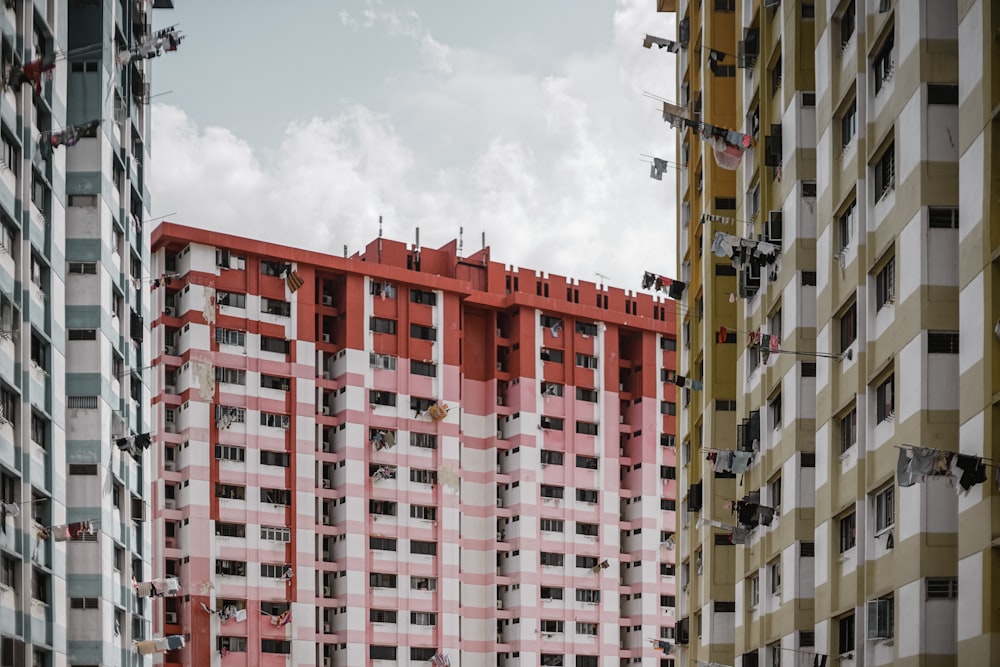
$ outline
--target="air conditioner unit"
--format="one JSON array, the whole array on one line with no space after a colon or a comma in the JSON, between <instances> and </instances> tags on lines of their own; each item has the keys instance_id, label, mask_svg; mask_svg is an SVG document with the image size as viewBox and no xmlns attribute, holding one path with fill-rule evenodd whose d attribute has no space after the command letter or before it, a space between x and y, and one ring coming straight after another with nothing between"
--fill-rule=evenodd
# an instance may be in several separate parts
<instances>
[{"instance_id":1,"label":"air conditioner unit","mask_svg":"<svg viewBox=\"0 0 1000 667\"><path fill-rule=\"evenodd\" d=\"M333 628L332 623L325 623L323 626L324 634L333 634ZM329 666L331 658L324 658L324 664Z\"/></svg>"},{"instance_id":2,"label":"air conditioner unit","mask_svg":"<svg viewBox=\"0 0 1000 667\"><path fill-rule=\"evenodd\" d=\"M164 537L164 546L167 548L176 548L176 537Z\"/></svg>"},{"instance_id":3,"label":"air conditioner unit","mask_svg":"<svg viewBox=\"0 0 1000 667\"><path fill-rule=\"evenodd\" d=\"M165 385L164 388L165 393L170 394L176 394L176 387L173 385Z\"/></svg>"},{"instance_id":4,"label":"air conditioner unit","mask_svg":"<svg viewBox=\"0 0 1000 667\"><path fill-rule=\"evenodd\" d=\"M333 296L331 295L323 295L322 297L322 301L323 305L328 306L332 306L333 304Z\"/></svg>"},{"instance_id":5,"label":"air conditioner unit","mask_svg":"<svg viewBox=\"0 0 1000 667\"><path fill-rule=\"evenodd\" d=\"M165 345L164 348L164 352L165 354L173 356L175 353L175 346L171 345Z\"/></svg>"},{"instance_id":6,"label":"air conditioner unit","mask_svg":"<svg viewBox=\"0 0 1000 667\"><path fill-rule=\"evenodd\" d=\"M324 415L329 416L330 414L330 407L325 405L323 407L322 405L321 413Z\"/></svg>"},{"instance_id":7,"label":"air conditioner unit","mask_svg":"<svg viewBox=\"0 0 1000 667\"><path fill-rule=\"evenodd\" d=\"M326 343L329 343L331 339L330 334L326 333L322 333L322 341Z\"/></svg>"},{"instance_id":8,"label":"air conditioner unit","mask_svg":"<svg viewBox=\"0 0 1000 667\"><path fill-rule=\"evenodd\" d=\"M175 611L169 611L165 613L165 622L168 624L178 624L178 613Z\"/></svg>"},{"instance_id":9,"label":"air conditioner unit","mask_svg":"<svg viewBox=\"0 0 1000 667\"><path fill-rule=\"evenodd\" d=\"M323 525L332 525L332 517L328 515L324 515L323 518Z\"/></svg>"},{"instance_id":10,"label":"air conditioner unit","mask_svg":"<svg viewBox=\"0 0 1000 667\"><path fill-rule=\"evenodd\" d=\"M176 500L171 498L164 499L164 507L167 509L176 509Z\"/></svg>"},{"instance_id":11,"label":"air conditioner unit","mask_svg":"<svg viewBox=\"0 0 1000 667\"><path fill-rule=\"evenodd\" d=\"M496 604L496 608L499 610L503 610L504 607L502 599L498 599Z\"/></svg>"},{"instance_id":12,"label":"air conditioner unit","mask_svg":"<svg viewBox=\"0 0 1000 667\"><path fill-rule=\"evenodd\" d=\"M175 316L175 308L171 306L169 306L164 308L164 313L166 316L173 317Z\"/></svg>"}]
</instances>

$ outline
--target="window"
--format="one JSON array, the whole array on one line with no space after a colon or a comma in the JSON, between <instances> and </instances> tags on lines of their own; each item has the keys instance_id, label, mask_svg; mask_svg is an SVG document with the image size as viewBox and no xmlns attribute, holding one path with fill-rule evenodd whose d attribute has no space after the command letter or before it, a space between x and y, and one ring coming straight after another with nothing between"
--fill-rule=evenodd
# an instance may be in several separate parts
<instances>
[{"instance_id":1,"label":"window","mask_svg":"<svg viewBox=\"0 0 1000 667\"><path fill-rule=\"evenodd\" d=\"M874 165L874 196L876 202L881 201L888 193L894 189L894 143L890 143L881 156Z\"/></svg>"},{"instance_id":2,"label":"window","mask_svg":"<svg viewBox=\"0 0 1000 667\"><path fill-rule=\"evenodd\" d=\"M598 403L598 394L597 390L577 387L576 390L576 396L577 400L585 401L594 403Z\"/></svg>"},{"instance_id":3,"label":"window","mask_svg":"<svg viewBox=\"0 0 1000 667\"><path fill-rule=\"evenodd\" d=\"M411 374L428 377L436 377L436 364L428 362L423 362L411 360L410 369Z\"/></svg>"},{"instance_id":4,"label":"window","mask_svg":"<svg viewBox=\"0 0 1000 667\"><path fill-rule=\"evenodd\" d=\"M847 248L853 235L856 221L856 200L852 200L838 217L838 232L839 250L842 251Z\"/></svg>"},{"instance_id":5,"label":"window","mask_svg":"<svg viewBox=\"0 0 1000 667\"><path fill-rule=\"evenodd\" d=\"M598 524L581 522L576 522L576 534L581 535L595 537L599 536L599 528Z\"/></svg>"},{"instance_id":6,"label":"window","mask_svg":"<svg viewBox=\"0 0 1000 667\"><path fill-rule=\"evenodd\" d=\"M749 605L751 609L755 608L759 605L760 595L760 579L759 575L754 575L748 580L749 594Z\"/></svg>"},{"instance_id":7,"label":"window","mask_svg":"<svg viewBox=\"0 0 1000 667\"><path fill-rule=\"evenodd\" d=\"M598 459L595 457L577 455L576 460L576 467L588 469L598 469Z\"/></svg>"},{"instance_id":8,"label":"window","mask_svg":"<svg viewBox=\"0 0 1000 667\"><path fill-rule=\"evenodd\" d=\"M596 336L598 333L598 328L597 324L588 322L576 322L575 327L576 333L586 336Z\"/></svg>"},{"instance_id":9,"label":"window","mask_svg":"<svg viewBox=\"0 0 1000 667\"><path fill-rule=\"evenodd\" d=\"M540 385L540 394L546 396L556 396L561 397L564 393L564 385L550 382L542 382Z\"/></svg>"},{"instance_id":10,"label":"window","mask_svg":"<svg viewBox=\"0 0 1000 667\"><path fill-rule=\"evenodd\" d=\"M47 205L49 192L49 188L41 174L32 169L31 198L32 203L44 214L47 210Z\"/></svg>"},{"instance_id":11,"label":"window","mask_svg":"<svg viewBox=\"0 0 1000 667\"><path fill-rule=\"evenodd\" d=\"M290 378L262 374L260 377L260 385L262 388L266 388L278 390L286 392L290 390Z\"/></svg>"},{"instance_id":12,"label":"window","mask_svg":"<svg viewBox=\"0 0 1000 667\"><path fill-rule=\"evenodd\" d=\"M393 320L375 317L371 317L369 327L370 330L377 333L381 333L396 334L396 321Z\"/></svg>"},{"instance_id":13,"label":"window","mask_svg":"<svg viewBox=\"0 0 1000 667\"><path fill-rule=\"evenodd\" d=\"M599 667L599 661L597 656L578 655L576 658L576 667Z\"/></svg>"},{"instance_id":14,"label":"window","mask_svg":"<svg viewBox=\"0 0 1000 667\"><path fill-rule=\"evenodd\" d=\"M31 441L43 448L47 448L48 442L48 420L33 411L31 417L31 433L30 435Z\"/></svg>"},{"instance_id":15,"label":"window","mask_svg":"<svg viewBox=\"0 0 1000 667\"><path fill-rule=\"evenodd\" d=\"M878 94L891 78L894 70L894 57L893 53L894 43L894 34L890 33L872 63L872 70L874 78L875 93Z\"/></svg>"},{"instance_id":16,"label":"window","mask_svg":"<svg viewBox=\"0 0 1000 667\"><path fill-rule=\"evenodd\" d=\"M260 563L260 576L264 578L283 579L288 568L285 564L267 563Z\"/></svg>"},{"instance_id":17,"label":"window","mask_svg":"<svg viewBox=\"0 0 1000 667\"><path fill-rule=\"evenodd\" d=\"M290 349L290 345L288 340L264 336L261 336L260 343L261 352L270 352L287 355Z\"/></svg>"},{"instance_id":18,"label":"window","mask_svg":"<svg viewBox=\"0 0 1000 667\"><path fill-rule=\"evenodd\" d=\"M959 223L959 209L956 207L928 207L929 228L935 229L958 229Z\"/></svg>"},{"instance_id":19,"label":"window","mask_svg":"<svg viewBox=\"0 0 1000 667\"><path fill-rule=\"evenodd\" d=\"M873 499L875 518L875 532L878 534L893 527L894 525L895 508L894 499L894 486L891 484L883 489L875 493Z\"/></svg>"},{"instance_id":20,"label":"window","mask_svg":"<svg viewBox=\"0 0 1000 667\"><path fill-rule=\"evenodd\" d=\"M370 581L370 587L377 588L397 588L397 578L395 574L375 573L370 573L369 577Z\"/></svg>"},{"instance_id":21,"label":"window","mask_svg":"<svg viewBox=\"0 0 1000 667\"><path fill-rule=\"evenodd\" d=\"M848 413L839 419L840 439L840 453L844 454L857 443L857 409L852 407Z\"/></svg>"},{"instance_id":22,"label":"window","mask_svg":"<svg viewBox=\"0 0 1000 667\"><path fill-rule=\"evenodd\" d=\"M959 354L959 332L928 332L928 353L933 354Z\"/></svg>"},{"instance_id":23,"label":"window","mask_svg":"<svg viewBox=\"0 0 1000 667\"><path fill-rule=\"evenodd\" d=\"M281 452L264 450L260 450L259 454L261 465L268 465L288 468L290 464L290 454L287 452Z\"/></svg>"},{"instance_id":24,"label":"window","mask_svg":"<svg viewBox=\"0 0 1000 667\"><path fill-rule=\"evenodd\" d=\"M370 609L370 622L375 623L388 623L393 624L397 622L397 610L390 610Z\"/></svg>"},{"instance_id":25,"label":"window","mask_svg":"<svg viewBox=\"0 0 1000 667\"><path fill-rule=\"evenodd\" d=\"M891 595L867 602L867 639L886 639L894 637L894 597Z\"/></svg>"},{"instance_id":26,"label":"window","mask_svg":"<svg viewBox=\"0 0 1000 667\"><path fill-rule=\"evenodd\" d=\"M261 526L260 531L261 540L283 542L290 542L290 528L286 527L281 527Z\"/></svg>"},{"instance_id":27,"label":"window","mask_svg":"<svg viewBox=\"0 0 1000 667\"><path fill-rule=\"evenodd\" d=\"M660 478L670 480L676 479L676 467L672 466L660 465Z\"/></svg>"},{"instance_id":28,"label":"window","mask_svg":"<svg viewBox=\"0 0 1000 667\"><path fill-rule=\"evenodd\" d=\"M540 665L545 666L563 667L565 665L564 660L564 656L561 654L552 654L542 653L540 660Z\"/></svg>"},{"instance_id":29,"label":"window","mask_svg":"<svg viewBox=\"0 0 1000 667\"><path fill-rule=\"evenodd\" d=\"M576 421L576 433L590 435L598 436L598 424L595 423Z\"/></svg>"},{"instance_id":30,"label":"window","mask_svg":"<svg viewBox=\"0 0 1000 667\"><path fill-rule=\"evenodd\" d=\"M889 419L894 415L894 375L890 375L885 381L878 385L876 392L876 415L877 419L876 423L880 423Z\"/></svg>"},{"instance_id":31,"label":"window","mask_svg":"<svg viewBox=\"0 0 1000 667\"><path fill-rule=\"evenodd\" d=\"M286 489L260 488L260 503L288 506L291 505L291 491Z\"/></svg>"},{"instance_id":32,"label":"window","mask_svg":"<svg viewBox=\"0 0 1000 667\"><path fill-rule=\"evenodd\" d=\"M245 495L246 487L219 483L216 483L215 488L215 496L219 498L243 500L245 499Z\"/></svg>"},{"instance_id":33,"label":"window","mask_svg":"<svg viewBox=\"0 0 1000 667\"><path fill-rule=\"evenodd\" d=\"M396 406L396 394L391 392L371 390L369 393L369 402L374 405L391 406Z\"/></svg>"},{"instance_id":34,"label":"window","mask_svg":"<svg viewBox=\"0 0 1000 667\"><path fill-rule=\"evenodd\" d=\"M781 562L779 560L773 562L768 565L768 571L770 579L770 589L772 595L780 595L781 591Z\"/></svg>"},{"instance_id":35,"label":"window","mask_svg":"<svg viewBox=\"0 0 1000 667\"><path fill-rule=\"evenodd\" d=\"M377 537L371 536L369 539L369 547L371 550L392 551L397 551L397 540L392 538Z\"/></svg>"},{"instance_id":36,"label":"window","mask_svg":"<svg viewBox=\"0 0 1000 667\"><path fill-rule=\"evenodd\" d=\"M840 519L839 523L840 553L844 553L855 547L856 543L856 516L853 511Z\"/></svg>"},{"instance_id":37,"label":"window","mask_svg":"<svg viewBox=\"0 0 1000 667\"><path fill-rule=\"evenodd\" d=\"M410 482L433 485L437 483L437 472L433 470L419 469L410 469Z\"/></svg>"},{"instance_id":38,"label":"window","mask_svg":"<svg viewBox=\"0 0 1000 667\"><path fill-rule=\"evenodd\" d=\"M19 561L10 556L3 554L0 558L0 586L15 590L19 589L19 576L18 571L19 565Z\"/></svg>"},{"instance_id":39,"label":"window","mask_svg":"<svg viewBox=\"0 0 1000 667\"><path fill-rule=\"evenodd\" d=\"M576 558L576 567L578 568L591 569L598 565L598 558L593 556L585 556L577 555Z\"/></svg>"},{"instance_id":40,"label":"window","mask_svg":"<svg viewBox=\"0 0 1000 667\"><path fill-rule=\"evenodd\" d=\"M857 102L855 98L847 106L844 110L840 118L841 144L841 149L846 149L850 144L857 132Z\"/></svg>"},{"instance_id":41,"label":"window","mask_svg":"<svg viewBox=\"0 0 1000 667\"><path fill-rule=\"evenodd\" d=\"M856 302L852 302L846 309L839 318L840 332L840 352L846 352L857 338L857 309Z\"/></svg>"},{"instance_id":42,"label":"window","mask_svg":"<svg viewBox=\"0 0 1000 667\"><path fill-rule=\"evenodd\" d=\"M261 300L261 312L263 313L287 317L291 316L291 304L286 301L262 297Z\"/></svg>"},{"instance_id":43,"label":"window","mask_svg":"<svg viewBox=\"0 0 1000 667\"><path fill-rule=\"evenodd\" d=\"M20 158L19 156L20 152L14 141L5 132L0 137L0 141L2 141L2 161L0 161L0 167L4 167L16 175L18 171L18 167Z\"/></svg>"},{"instance_id":44,"label":"window","mask_svg":"<svg viewBox=\"0 0 1000 667\"><path fill-rule=\"evenodd\" d=\"M97 464L69 464L69 475L98 475L98 469Z\"/></svg>"},{"instance_id":45,"label":"window","mask_svg":"<svg viewBox=\"0 0 1000 667\"><path fill-rule=\"evenodd\" d=\"M540 490L541 497L545 498L560 499L564 498L564 487L559 486L541 485Z\"/></svg>"},{"instance_id":46,"label":"window","mask_svg":"<svg viewBox=\"0 0 1000 667\"><path fill-rule=\"evenodd\" d=\"M431 626L436 625L437 618L437 614L432 612L411 612L410 617L410 622L412 625Z\"/></svg>"},{"instance_id":47,"label":"window","mask_svg":"<svg viewBox=\"0 0 1000 667\"><path fill-rule=\"evenodd\" d=\"M433 434L414 432L410 432L410 446L427 449L437 449L437 436Z\"/></svg>"},{"instance_id":48,"label":"window","mask_svg":"<svg viewBox=\"0 0 1000 667\"><path fill-rule=\"evenodd\" d=\"M556 363L563 363L564 358L563 353L561 350L542 348L540 352L540 360Z\"/></svg>"},{"instance_id":49,"label":"window","mask_svg":"<svg viewBox=\"0 0 1000 667\"><path fill-rule=\"evenodd\" d=\"M564 623L560 620L541 619L539 623L541 632L546 633L559 633L563 632Z\"/></svg>"},{"instance_id":50,"label":"window","mask_svg":"<svg viewBox=\"0 0 1000 667\"><path fill-rule=\"evenodd\" d=\"M411 324L410 327L410 337L423 340L436 341L436 329L433 327Z\"/></svg>"},{"instance_id":51,"label":"window","mask_svg":"<svg viewBox=\"0 0 1000 667\"><path fill-rule=\"evenodd\" d=\"M436 292L428 291L410 288L410 302L415 303L434 306L436 303Z\"/></svg>"},{"instance_id":52,"label":"window","mask_svg":"<svg viewBox=\"0 0 1000 667\"><path fill-rule=\"evenodd\" d=\"M375 353L370 353L370 367L378 369L389 370L396 370L396 364L397 360L395 356Z\"/></svg>"},{"instance_id":53,"label":"window","mask_svg":"<svg viewBox=\"0 0 1000 667\"><path fill-rule=\"evenodd\" d=\"M432 577L416 577L410 576L411 590L435 591L436 589L437 579Z\"/></svg>"},{"instance_id":54,"label":"window","mask_svg":"<svg viewBox=\"0 0 1000 667\"><path fill-rule=\"evenodd\" d=\"M85 275L97 275L97 266L96 262L68 262L68 274Z\"/></svg>"},{"instance_id":55,"label":"window","mask_svg":"<svg viewBox=\"0 0 1000 667\"><path fill-rule=\"evenodd\" d=\"M223 291L216 291L216 303L220 306L227 306L237 308L246 308L246 294Z\"/></svg>"},{"instance_id":56,"label":"window","mask_svg":"<svg viewBox=\"0 0 1000 667\"><path fill-rule=\"evenodd\" d=\"M373 660L390 660L395 661L397 658L397 647L393 646L387 646L371 645L369 649L369 657Z\"/></svg>"},{"instance_id":57,"label":"window","mask_svg":"<svg viewBox=\"0 0 1000 667\"><path fill-rule=\"evenodd\" d=\"M540 521L540 530L548 532L563 532L564 528L564 523L562 520L547 518L542 518Z\"/></svg>"},{"instance_id":58,"label":"window","mask_svg":"<svg viewBox=\"0 0 1000 667\"><path fill-rule=\"evenodd\" d=\"M245 524L241 524L217 522L216 525L215 532L216 536L239 538L246 538L246 528Z\"/></svg>"},{"instance_id":59,"label":"window","mask_svg":"<svg viewBox=\"0 0 1000 667\"><path fill-rule=\"evenodd\" d=\"M540 462L544 465L563 465L564 455L562 452L542 449L540 453Z\"/></svg>"},{"instance_id":60,"label":"window","mask_svg":"<svg viewBox=\"0 0 1000 667\"><path fill-rule=\"evenodd\" d=\"M238 385L245 385L246 381L246 373L244 370L229 368L219 366L215 368L215 378L216 382Z\"/></svg>"},{"instance_id":61,"label":"window","mask_svg":"<svg viewBox=\"0 0 1000 667\"><path fill-rule=\"evenodd\" d=\"M223 328L217 328L215 332L215 341L220 344L234 345L239 346L245 346L245 332L241 331Z\"/></svg>"},{"instance_id":62,"label":"window","mask_svg":"<svg viewBox=\"0 0 1000 667\"><path fill-rule=\"evenodd\" d=\"M239 462L245 462L245 448L236 446L216 444L215 447L215 459Z\"/></svg>"},{"instance_id":63,"label":"window","mask_svg":"<svg viewBox=\"0 0 1000 667\"><path fill-rule=\"evenodd\" d=\"M768 483L768 498L771 506L776 510L780 508L782 501L782 480L780 476L778 476Z\"/></svg>"},{"instance_id":64,"label":"window","mask_svg":"<svg viewBox=\"0 0 1000 667\"><path fill-rule=\"evenodd\" d=\"M676 500L667 498L661 498L661 510L668 511L676 511Z\"/></svg>"},{"instance_id":65,"label":"window","mask_svg":"<svg viewBox=\"0 0 1000 667\"><path fill-rule=\"evenodd\" d=\"M581 353L576 353L576 366L581 368L596 369L598 366L598 359L594 356Z\"/></svg>"},{"instance_id":66,"label":"window","mask_svg":"<svg viewBox=\"0 0 1000 667\"><path fill-rule=\"evenodd\" d=\"M576 497L577 501L595 504L598 502L598 491L590 489L576 489Z\"/></svg>"},{"instance_id":67,"label":"window","mask_svg":"<svg viewBox=\"0 0 1000 667\"><path fill-rule=\"evenodd\" d=\"M563 419L559 418L544 416L540 416L540 427L544 429L556 430L563 431Z\"/></svg>"},{"instance_id":68,"label":"window","mask_svg":"<svg viewBox=\"0 0 1000 667\"><path fill-rule=\"evenodd\" d=\"M597 635L599 626L598 623L586 622L576 622L576 634L585 635Z\"/></svg>"},{"instance_id":69,"label":"window","mask_svg":"<svg viewBox=\"0 0 1000 667\"><path fill-rule=\"evenodd\" d=\"M782 425L782 398L780 392L769 402L769 415L771 420L772 428L775 430L779 430Z\"/></svg>"},{"instance_id":70,"label":"window","mask_svg":"<svg viewBox=\"0 0 1000 667\"><path fill-rule=\"evenodd\" d=\"M676 351L677 347L676 338L666 336L660 337L660 346L661 350L668 351Z\"/></svg>"},{"instance_id":71,"label":"window","mask_svg":"<svg viewBox=\"0 0 1000 667\"><path fill-rule=\"evenodd\" d=\"M838 636L837 646L839 654L852 653L855 649L855 615L852 613L841 617L837 620Z\"/></svg>"},{"instance_id":72,"label":"window","mask_svg":"<svg viewBox=\"0 0 1000 667\"><path fill-rule=\"evenodd\" d=\"M216 574L232 576L240 576L245 577L247 570L247 563L244 561L222 560L216 560Z\"/></svg>"},{"instance_id":73,"label":"window","mask_svg":"<svg viewBox=\"0 0 1000 667\"><path fill-rule=\"evenodd\" d=\"M890 257L884 265L882 269L876 274L876 311L881 310L884 306L894 302L894 257Z\"/></svg>"},{"instance_id":74,"label":"window","mask_svg":"<svg viewBox=\"0 0 1000 667\"><path fill-rule=\"evenodd\" d=\"M260 420L260 425L263 426L284 429L286 430L290 428L290 415L261 412L259 416Z\"/></svg>"},{"instance_id":75,"label":"window","mask_svg":"<svg viewBox=\"0 0 1000 667\"><path fill-rule=\"evenodd\" d=\"M958 577L944 577L942 578L928 578L926 581L926 599L957 599L958 595Z\"/></svg>"},{"instance_id":76,"label":"window","mask_svg":"<svg viewBox=\"0 0 1000 667\"><path fill-rule=\"evenodd\" d=\"M668 415L672 416L676 415L676 403L667 401L661 401L660 406L660 413L664 415Z\"/></svg>"},{"instance_id":77,"label":"window","mask_svg":"<svg viewBox=\"0 0 1000 667\"><path fill-rule=\"evenodd\" d=\"M562 567L564 564L564 555L559 553L547 552L540 552L540 562L542 566ZM558 599L562 598L561 593L561 589L556 589L560 591ZM542 597L546 597L544 593Z\"/></svg>"},{"instance_id":78,"label":"window","mask_svg":"<svg viewBox=\"0 0 1000 667\"><path fill-rule=\"evenodd\" d=\"M410 652L410 658L411 662L424 661L430 661L433 656L437 653L437 649L425 647L411 647Z\"/></svg>"},{"instance_id":79,"label":"window","mask_svg":"<svg viewBox=\"0 0 1000 667\"><path fill-rule=\"evenodd\" d=\"M369 513L388 516L396 516L397 512L397 503L386 500L377 500L373 499L369 501Z\"/></svg>"},{"instance_id":80,"label":"window","mask_svg":"<svg viewBox=\"0 0 1000 667\"><path fill-rule=\"evenodd\" d=\"M856 28L856 13L855 0L849 0L839 18L839 24L841 47L842 52L850 42Z\"/></svg>"}]
</instances>

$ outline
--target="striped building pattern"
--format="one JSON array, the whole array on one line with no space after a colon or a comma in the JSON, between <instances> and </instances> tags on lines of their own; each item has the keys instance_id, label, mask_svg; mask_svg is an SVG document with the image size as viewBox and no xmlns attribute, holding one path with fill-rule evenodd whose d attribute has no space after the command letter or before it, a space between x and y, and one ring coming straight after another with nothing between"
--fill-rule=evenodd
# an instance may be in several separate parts
<instances>
[{"instance_id":1,"label":"striped building pattern","mask_svg":"<svg viewBox=\"0 0 1000 667\"><path fill-rule=\"evenodd\" d=\"M735 77L738 112L729 127L754 139L735 172L736 210L702 222L700 254L730 257L713 246L720 232L737 237L737 243L778 245L777 261L759 269L735 261L737 410L735 445L724 438L705 442L689 458L681 449L679 498L702 491L698 469L711 448L753 451L753 461L729 497L717 488L690 517L680 517L678 625L678 662L693 666L710 661L742 667L800 664L840 666L994 664L1000 660L996 639L998 568L995 466L998 455L992 419L997 395L990 374L1000 334L1000 314L991 290L997 253L989 213L996 196L994 134L998 13L997 2L720 0L703 2L659 3L659 11L677 11L678 35L687 34L678 58L678 99L693 117L717 124L729 123L686 98L688 81ZM728 533L704 521L736 522L725 500L747 500L776 512L769 524L754 526L731 563L698 558L709 542L704 533ZM688 568L730 588L718 598L736 600L731 624L709 623L698 591L687 592L684 573ZM942 461L976 467L984 456L988 478L925 472L910 481L906 458L923 446ZM723 70L707 56L709 48L732 55L735 71ZM699 411L681 402L681 434ZM688 129L678 137L681 151L701 140ZM684 230L686 181L682 175L678 214ZM706 178L703 185L712 198L731 195ZM715 293L706 292L705 312L718 312ZM688 292L686 307L701 312L697 293ZM688 174L702 165L688 160ZM732 34L719 29L736 21Z\"/></svg>"},{"instance_id":2,"label":"striped building pattern","mask_svg":"<svg viewBox=\"0 0 1000 667\"><path fill-rule=\"evenodd\" d=\"M155 230L152 245L156 271L171 277L158 291L152 337L157 359L155 522L163 546L157 576L179 576L187 595L163 600L158 631L191 636L186 648L165 654L165 664L284 665L407 665L447 659L451 665L660 665L650 640L673 638L676 386L664 381L676 371L673 310L664 299L492 262L488 247L463 257L455 240L438 250L377 238L360 253L343 258L165 223Z\"/></svg>"}]
</instances>

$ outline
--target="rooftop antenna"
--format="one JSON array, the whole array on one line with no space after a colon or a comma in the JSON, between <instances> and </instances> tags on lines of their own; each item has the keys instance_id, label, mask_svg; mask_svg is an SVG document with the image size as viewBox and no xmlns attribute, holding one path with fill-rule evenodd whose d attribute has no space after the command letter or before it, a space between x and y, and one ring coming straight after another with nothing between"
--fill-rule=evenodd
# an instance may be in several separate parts
<instances>
[{"instance_id":1,"label":"rooftop antenna","mask_svg":"<svg viewBox=\"0 0 1000 667\"><path fill-rule=\"evenodd\" d=\"M343 248L343 254L345 259L349 258L348 257L348 245L344 243Z\"/></svg>"},{"instance_id":2,"label":"rooftop antenna","mask_svg":"<svg viewBox=\"0 0 1000 667\"><path fill-rule=\"evenodd\" d=\"M463 239L464 227L460 226L458 245L458 256L461 257L463 256Z\"/></svg>"},{"instance_id":3,"label":"rooftop antenna","mask_svg":"<svg viewBox=\"0 0 1000 667\"><path fill-rule=\"evenodd\" d=\"M418 253L420 250L420 228L416 226L415 243L415 248L414 248Z\"/></svg>"},{"instance_id":4,"label":"rooftop antenna","mask_svg":"<svg viewBox=\"0 0 1000 667\"><path fill-rule=\"evenodd\" d=\"M378 237L382 239L383 233L383 219L382 215L379 215L379 226Z\"/></svg>"},{"instance_id":5,"label":"rooftop antenna","mask_svg":"<svg viewBox=\"0 0 1000 667\"><path fill-rule=\"evenodd\" d=\"M379 215L379 222L378 245L378 257L379 263L381 263L382 257L382 238L383 230L382 217L383 216Z\"/></svg>"},{"instance_id":6,"label":"rooftop antenna","mask_svg":"<svg viewBox=\"0 0 1000 667\"><path fill-rule=\"evenodd\" d=\"M481 234L481 241L482 249L485 249L486 245L485 236L485 232L484 230Z\"/></svg>"},{"instance_id":7,"label":"rooftop antenna","mask_svg":"<svg viewBox=\"0 0 1000 667\"><path fill-rule=\"evenodd\" d=\"M595 273L601 280L599 284L599 285L603 286L606 282L608 280L609 276L606 275L599 272L595 272Z\"/></svg>"}]
</instances>

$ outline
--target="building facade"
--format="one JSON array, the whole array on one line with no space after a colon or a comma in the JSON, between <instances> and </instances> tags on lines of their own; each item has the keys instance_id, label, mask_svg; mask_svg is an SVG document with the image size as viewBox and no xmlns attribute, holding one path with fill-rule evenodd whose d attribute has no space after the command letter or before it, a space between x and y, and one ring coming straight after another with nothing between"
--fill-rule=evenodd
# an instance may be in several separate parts
<instances>
[{"instance_id":1,"label":"building facade","mask_svg":"<svg viewBox=\"0 0 1000 667\"><path fill-rule=\"evenodd\" d=\"M728 128L747 141L735 167L736 212L706 220L704 249L736 269L737 417L735 448L714 441L691 453L694 461L723 448L753 454L730 496L713 493L680 535L699 545L697 525L738 542L731 588L735 603L734 637L702 632L676 648L686 665L705 659L740 666L796 664L817 656L841 665L989 664L996 661L990 638L998 556L988 527L997 485L983 467L992 457L989 369L996 316L991 316L988 206L991 128L992 32L997 20L992 4L844 0L829 3L748 1L676 4L678 21L696 45L706 73L735 56L738 118ZM735 17L735 31L728 44L696 27L721 14ZM690 67L682 51L677 95L683 104ZM681 498L700 481L681 464ZM728 562L719 573L704 559L705 574L713 581L730 581ZM959 224L959 204L970 217Z\"/></svg>"},{"instance_id":2,"label":"building facade","mask_svg":"<svg viewBox=\"0 0 1000 667\"><path fill-rule=\"evenodd\" d=\"M150 392L146 380L148 257L142 224L150 211L144 171L149 156L148 67L141 59L124 65L115 56L150 38L151 1L42 3L9 0L0 9L4 87L0 100L0 134L4 153L0 169L0 499L4 504L0 545L0 664L4 666L133 665L144 662L133 650L133 641L149 637L151 609L131 592L132 576L141 581L151 574L151 535L146 513L151 479L142 444L149 429Z\"/></svg>"},{"instance_id":3,"label":"building facade","mask_svg":"<svg viewBox=\"0 0 1000 667\"><path fill-rule=\"evenodd\" d=\"M675 398L676 343L672 310L664 300L491 262L487 248L463 257L455 241L436 250L379 238L354 257L342 258L164 223L153 234L155 271L170 277L157 291L153 335L157 365L158 472L155 487L157 532L165 537L158 575L179 577L190 598L166 598L160 620L164 634L191 633L184 651L166 655L168 664L198 664L214 660L259 665L424 664L437 656L458 664L612 666L624 661L658 666L650 639L673 637L675 493Z\"/></svg>"}]
</instances>

